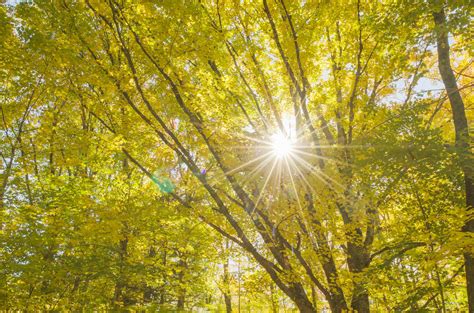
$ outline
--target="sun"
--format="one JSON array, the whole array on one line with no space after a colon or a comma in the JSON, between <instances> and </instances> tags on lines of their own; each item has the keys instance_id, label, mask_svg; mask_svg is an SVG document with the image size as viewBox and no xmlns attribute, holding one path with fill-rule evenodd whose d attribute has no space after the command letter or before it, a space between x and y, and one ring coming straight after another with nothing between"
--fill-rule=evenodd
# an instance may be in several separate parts
<instances>
[{"instance_id":1,"label":"sun","mask_svg":"<svg viewBox=\"0 0 474 313\"><path fill-rule=\"evenodd\" d=\"M258 187L260 189L253 206L255 210L262 201L267 201L263 194L273 192L271 199L275 199L282 195L293 197L297 200L298 208L302 210L298 191L302 185L309 189L313 190L314 180L318 180L327 185L333 186L337 183L333 178L325 174L317 165L317 160L333 161L313 151L317 148L327 148L324 146L315 146L307 143L305 135L308 131L306 123L297 127L296 116L289 114L282 114L281 127L275 127L271 133L267 133L259 138L255 136L243 136L254 143L252 147L256 155L246 162L224 173L227 175L237 173L243 173L242 178L243 184L249 184L256 181L257 176L263 178L262 185ZM249 146L243 146L244 151L248 151ZM280 190L287 189L284 193ZM244 168L252 168L247 170Z\"/></svg>"},{"instance_id":2,"label":"sun","mask_svg":"<svg viewBox=\"0 0 474 313\"><path fill-rule=\"evenodd\" d=\"M274 134L269 138L271 139L270 144L271 151L274 157L278 158L279 159L286 158L292 154L294 150L294 144L293 140L284 134L280 132Z\"/></svg>"},{"instance_id":3,"label":"sun","mask_svg":"<svg viewBox=\"0 0 474 313\"><path fill-rule=\"evenodd\" d=\"M255 184L257 178L263 178L261 184L252 187L257 191L253 206L252 213L258 208L261 202L265 202L265 207L269 208L272 202L282 196L293 198L296 202L298 210L303 211L300 197L301 189L314 191L313 186L316 180L332 187L341 185L318 167L318 160L334 161L315 152L316 149L329 148L329 146L317 146L308 144L305 134L309 131L305 123L297 127L296 116L289 114L282 114L282 127L274 128L273 132L265 134L259 138L255 136L243 136L254 143L252 147L256 155L246 162L224 173L226 175L237 173L242 173L242 184ZM243 146L244 151L248 151L249 146ZM270 194L269 198L264 196ZM252 168L247 170L244 168Z\"/></svg>"},{"instance_id":4,"label":"sun","mask_svg":"<svg viewBox=\"0 0 474 313\"><path fill-rule=\"evenodd\" d=\"M308 143L307 135L309 131L307 123L298 126L296 116L289 114L282 114L281 127L274 128L272 133L266 133L261 137L245 135L242 137L254 143L250 148L255 151L255 156L246 162L223 173L228 176L237 173L242 173L242 184L251 184L256 183L257 178L263 178L262 184L252 186L257 193L253 206L252 215L262 201L266 202L264 207L269 208L272 202L281 196L290 197L296 200L297 208L303 216L303 210L300 198L301 190L310 190L315 193L313 185L318 181L332 188L345 191L345 187L332 177L323 171L319 161L332 162L339 162L321 154L318 150L337 148L336 146L330 145L325 146ZM255 133L252 128L246 127L245 132ZM249 151L249 146L242 146L245 152ZM271 193L269 198L264 196Z\"/></svg>"}]
</instances>

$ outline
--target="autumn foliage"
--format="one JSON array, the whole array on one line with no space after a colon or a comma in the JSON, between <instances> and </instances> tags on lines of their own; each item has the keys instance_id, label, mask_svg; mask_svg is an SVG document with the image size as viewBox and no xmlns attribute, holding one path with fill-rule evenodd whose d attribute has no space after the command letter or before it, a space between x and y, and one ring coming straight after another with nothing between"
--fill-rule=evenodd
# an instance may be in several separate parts
<instances>
[{"instance_id":1,"label":"autumn foliage","mask_svg":"<svg viewBox=\"0 0 474 313\"><path fill-rule=\"evenodd\" d=\"M460 1L377 1L208 0L2 1L0 8L0 311L55 311L102 310L267 312L342 312L455 311L474 312L474 173L472 149L473 81L472 7Z\"/></svg>"}]
</instances>

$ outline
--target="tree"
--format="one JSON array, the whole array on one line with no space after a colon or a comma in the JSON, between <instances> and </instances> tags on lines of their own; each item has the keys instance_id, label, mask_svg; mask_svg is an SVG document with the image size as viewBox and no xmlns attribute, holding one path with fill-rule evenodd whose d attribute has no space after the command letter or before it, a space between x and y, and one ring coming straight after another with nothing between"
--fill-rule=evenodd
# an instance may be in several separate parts
<instances>
[{"instance_id":1,"label":"tree","mask_svg":"<svg viewBox=\"0 0 474 313\"><path fill-rule=\"evenodd\" d=\"M436 35L436 39L438 55L438 64L440 73L451 105L455 132L455 142L464 177L467 219L462 229L468 236L472 237L471 233L474 233L474 220L471 215L474 208L474 177L472 165L473 158L467 117L465 110L465 106L454 74L450 62L449 45L446 16L443 7L440 10L433 13ZM469 310L474 312L474 255L472 249L464 253L467 287L467 291L469 302Z\"/></svg>"},{"instance_id":2,"label":"tree","mask_svg":"<svg viewBox=\"0 0 474 313\"><path fill-rule=\"evenodd\" d=\"M326 304L333 312L354 311L413 309L434 308L445 311L453 308L460 289L455 286L462 262L458 252L466 247L456 233L468 211L462 209L461 176L438 120L443 101L437 95L419 92L421 81L430 75L432 52L422 5L409 6L359 1L344 4L307 1L246 1L245 3L212 1L141 3L126 1L53 3L46 1L16 4L5 17L10 35L4 37L22 49L20 68L9 66L4 80L11 84L19 73L26 79L7 88L6 103L34 110L32 115L11 110L4 122L5 150L2 199L9 198L4 221L10 235L3 245L6 250L14 248L20 257L4 259L15 268L26 254L28 264L52 270L44 276L30 275L45 287L39 294L44 297L60 271L69 272L72 263L80 266L65 277L66 286L89 282L95 286L85 299L107 285L101 305L124 307L156 304L181 310L212 300L197 297L204 285L213 288L212 282L197 279L199 271L214 273L216 262L225 264L218 276L228 312L231 305L229 267L213 254L211 230L252 258L264 272L249 270L251 276L268 280L269 302L275 310L275 285L302 312L313 312ZM35 238L48 244L21 249L24 238ZM84 276L96 257L101 260L96 277ZM77 249L77 243L100 243L100 248ZM28 138L20 137L22 120L28 125ZM19 223L6 222L10 216L18 216ZM13 278L18 272L14 268L5 275ZM24 234L15 225L29 225ZM26 200L30 189L32 196L28 207ZM22 286L17 280L11 288ZM6 57L15 54L5 49ZM35 90L44 90L40 98ZM60 211L63 206L73 213Z\"/></svg>"}]
</instances>

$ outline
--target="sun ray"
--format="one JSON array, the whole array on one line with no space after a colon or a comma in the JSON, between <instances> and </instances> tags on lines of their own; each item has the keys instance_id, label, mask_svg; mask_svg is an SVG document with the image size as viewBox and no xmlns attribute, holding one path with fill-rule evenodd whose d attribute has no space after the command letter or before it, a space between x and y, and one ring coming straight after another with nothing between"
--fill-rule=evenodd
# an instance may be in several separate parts
<instances>
[{"instance_id":1,"label":"sun ray","mask_svg":"<svg viewBox=\"0 0 474 313\"><path fill-rule=\"evenodd\" d=\"M314 188L311 185L308 181L305 176L306 176L299 168L295 161L293 157L291 157L290 156L289 161L291 161L293 166L296 170L301 178L311 190L313 192L315 192Z\"/></svg>"},{"instance_id":2,"label":"sun ray","mask_svg":"<svg viewBox=\"0 0 474 313\"><path fill-rule=\"evenodd\" d=\"M312 132L310 129L310 125L312 124L308 121L300 125L299 129L295 132L295 135L298 137L302 137L303 133L306 131L308 135L312 135L314 131L315 133L316 131L316 129L315 128ZM320 130L324 130L324 128L319 128ZM330 125L328 124L326 127L327 127Z\"/></svg>"},{"instance_id":3,"label":"sun ray","mask_svg":"<svg viewBox=\"0 0 474 313\"><path fill-rule=\"evenodd\" d=\"M299 149L312 149L316 148L327 149L350 149L359 148L363 148L366 146L360 145L352 145L348 146L333 144L335 145L317 145L317 146L309 144L310 145L294 145L294 148Z\"/></svg>"},{"instance_id":4,"label":"sun ray","mask_svg":"<svg viewBox=\"0 0 474 313\"><path fill-rule=\"evenodd\" d=\"M233 136L238 136L240 138L249 140L255 142L259 144L266 145L268 145L268 141L266 141L263 139L256 138L249 136L237 133L238 134L232 133Z\"/></svg>"},{"instance_id":5,"label":"sun ray","mask_svg":"<svg viewBox=\"0 0 474 313\"><path fill-rule=\"evenodd\" d=\"M222 172L216 173L210 177L211 180L216 181L220 180L224 178L228 175L233 175L239 173L236 171L242 170L258 161L260 161L256 167L252 169L249 173L245 173L245 180L241 182L243 184L251 178L269 163L273 159L270 156L271 152L268 152L264 154L245 163L237 167L226 172Z\"/></svg>"},{"instance_id":6,"label":"sun ray","mask_svg":"<svg viewBox=\"0 0 474 313\"><path fill-rule=\"evenodd\" d=\"M295 182L294 181L290 166L289 165L288 161L285 157L285 162L287 166L288 171L290 178L291 184L292 184L295 195L300 213L304 223L307 224L305 217L304 219L304 214L300 199L298 193ZM305 225L306 227L309 225Z\"/></svg>"},{"instance_id":7,"label":"sun ray","mask_svg":"<svg viewBox=\"0 0 474 313\"><path fill-rule=\"evenodd\" d=\"M268 156L273 152L270 151L266 153L247 162L235 168L224 173L226 175L234 174L237 170L244 168L264 158Z\"/></svg>"},{"instance_id":8,"label":"sun ray","mask_svg":"<svg viewBox=\"0 0 474 313\"><path fill-rule=\"evenodd\" d=\"M296 155L293 155L293 157L297 159L305 166L310 170L310 174L311 173L322 180L326 185L327 183L327 181L325 181L318 176L318 174L322 175L324 177L329 181L333 183L337 186L342 189L345 189L345 187L338 182L333 179L327 175L322 171L316 170L317 168L316 166L312 165L302 158Z\"/></svg>"},{"instance_id":9,"label":"sun ray","mask_svg":"<svg viewBox=\"0 0 474 313\"><path fill-rule=\"evenodd\" d=\"M289 118L285 123L285 130L278 129L272 134L257 138L243 134L236 134L240 137L255 143L255 151L260 155L224 173L225 176L240 173L245 174L239 179L243 187L259 180L263 180L263 184L256 193L256 200L251 213L255 211L264 199L265 195L271 192L270 201L274 202L278 200L282 191L288 187L294 191L297 204L303 215L303 209L297 185L303 186L307 192L317 194L315 187L309 182L312 175L337 193L346 188L340 182L324 172L314 163L316 158L324 161L350 166L343 161L313 153L314 149L334 149L349 148L338 145L320 145L316 146L307 144L304 139L308 134L309 124L304 123L296 130L296 120ZM233 147L240 151L249 148L243 145ZM267 174L260 174L263 170Z\"/></svg>"},{"instance_id":10,"label":"sun ray","mask_svg":"<svg viewBox=\"0 0 474 313\"><path fill-rule=\"evenodd\" d=\"M317 171L315 166L312 165L300 158L294 155L295 161L297 161L310 173L323 183L325 185L331 186L330 185L331 182L318 175L318 171Z\"/></svg>"},{"instance_id":11,"label":"sun ray","mask_svg":"<svg viewBox=\"0 0 474 313\"><path fill-rule=\"evenodd\" d=\"M242 184L246 184L248 181L253 179L255 175L256 175L272 161L272 158L268 158L265 160L250 172L245 176L247 177L243 180Z\"/></svg>"},{"instance_id":12,"label":"sun ray","mask_svg":"<svg viewBox=\"0 0 474 313\"><path fill-rule=\"evenodd\" d=\"M255 210L258 206L260 200L265 190L267 184L271 177L273 171L277 162L278 162L278 159L275 159L273 163L270 171L266 179L262 188L255 204L251 213L251 215L253 214Z\"/></svg>"},{"instance_id":13,"label":"sun ray","mask_svg":"<svg viewBox=\"0 0 474 313\"><path fill-rule=\"evenodd\" d=\"M327 161L336 163L347 166L354 166L346 162L321 156L316 154L303 151L299 150L295 150L294 152L300 154L301 154L319 159L325 160Z\"/></svg>"}]
</instances>

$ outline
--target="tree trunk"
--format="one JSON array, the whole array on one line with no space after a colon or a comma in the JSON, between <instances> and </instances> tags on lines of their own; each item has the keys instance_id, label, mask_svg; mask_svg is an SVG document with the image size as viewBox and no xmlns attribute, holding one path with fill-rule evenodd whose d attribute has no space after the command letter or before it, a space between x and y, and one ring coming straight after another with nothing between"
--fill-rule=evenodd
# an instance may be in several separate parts
<instances>
[{"instance_id":1,"label":"tree trunk","mask_svg":"<svg viewBox=\"0 0 474 313\"><path fill-rule=\"evenodd\" d=\"M114 290L113 303L114 307L118 307L120 301L123 296L124 281L123 272L124 263L127 253L128 242L128 238L124 238L126 239L120 240L119 246L120 245L119 255L120 267L120 273L117 281L116 282Z\"/></svg>"},{"instance_id":2,"label":"tree trunk","mask_svg":"<svg viewBox=\"0 0 474 313\"><path fill-rule=\"evenodd\" d=\"M180 310L184 310L185 298L185 297L184 293L181 293L178 297L177 306L177 308L180 312Z\"/></svg>"},{"instance_id":3,"label":"tree trunk","mask_svg":"<svg viewBox=\"0 0 474 313\"><path fill-rule=\"evenodd\" d=\"M470 216L474 208L474 178L472 164L471 164L473 156L470 147L470 141L468 125L464 103L458 88L455 76L451 67L449 51L448 32L446 22L446 18L443 8L438 12L433 13L436 34L438 57L438 66L451 106L455 130L455 142L462 169L464 175L466 199L466 207L468 219L463 226L462 231L468 233L474 233L474 220ZM467 250L464 254L469 312L474 312L474 255Z\"/></svg>"},{"instance_id":4,"label":"tree trunk","mask_svg":"<svg viewBox=\"0 0 474 313\"><path fill-rule=\"evenodd\" d=\"M349 256L348 263L351 274L360 275L366 269L369 264L369 254L366 247L362 244L356 244L349 242L348 245L348 250ZM367 290L365 286L365 282L359 281L359 277L355 277L353 280L353 292L351 304L352 309L359 313L370 313L369 295Z\"/></svg>"},{"instance_id":5,"label":"tree trunk","mask_svg":"<svg viewBox=\"0 0 474 313\"><path fill-rule=\"evenodd\" d=\"M230 284L229 273L228 266L229 268L229 263L228 259L224 262L223 267L224 272L223 279L223 284L224 284L223 288L223 292L226 309L226 313L231 313L232 311L232 307L230 289Z\"/></svg>"},{"instance_id":6,"label":"tree trunk","mask_svg":"<svg viewBox=\"0 0 474 313\"><path fill-rule=\"evenodd\" d=\"M187 264L185 260L181 259L179 262L180 271L178 275L179 286L177 304L177 310L180 311L184 310L185 303L186 289L184 286L184 273L187 268Z\"/></svg>"},{"instance_id":7,"label":"tree trunk","mask_svg":"<svg viewBox=\"0 0 474 313\"><path fill-rule=\"evenodd\" d=\"M311 285L311 290L312 302L316 312L318 311L318 297L315 286L313 285Z\"/></svg>"},{"instance_id":8,"label":"tree trunk","mask_svg":"<svg viewBox=\"0 0 474 313\"><path fill-rule=\"evenodd\" d=\"M369 297L367 290L363 287L357 286L354 289L354 293L352 298L351 305L352 309L359 313L366 313L370 312Z\"/></svg>"},{"instance_id":9,"label":"tree trunk","mask_svg":"<svg viewBox=\"0 0 474 313\"><path fill-rule=\"evenodd\" d=\"M316 312L311 302L308 298L304 290L304 289L300 283L294 283L288 288L290 292L286 294L291 298L301 313L312 313Z\"/></svg>"},{"instance_id":10,"label":"tree trunk","mask_svg":"<svg viewBox=\"0 0 474 313\"><path fill-rule=\"evenodd\" d=\"M278 313L278 304L275 298L275 287L273 283L274 282L270 283L270 291L271 301L272 309L272 313Z\"/></svg>"},{"instance_id":11,"label":"tree trunk","mask_svg":"<svg viewBox=\"0 0 474 313\"><path fill-rule=\"evenodd\" d=\"M166 281L160 288L160 299L159 304L161 305L165 304L166 300L165 298L166 294ZM161 257L162 263L165 268L167 265L166 261L167 261L166 245L163 250L163 253Z\"/></svg>"},{"instance_id":12,"label":"tree trunk","mask_svg":"<svg viewBox=\"0 0 474 313\"><path fill-rule=\"evenodd\" d=\"M224 299L226 308L226 312L229 313L233 312L232 311L232 309L231 298L229 294L224 294Z\"/></svg>"},{"instance_id":13,"label":"tree trunk","mask_svg":"<svg viewBox=\"0 0 474 313\"><path fill-rule=\"evenodd\" d=\"M143 294L143 302L148 303L152 301L152 300L155 296L156 290L152 287L148 285L145 282L145 286ZM156 251L154 247L152 246L151 246L148 253L148 258L154 258L156 255Z\"/></svg>"}]
</instances>

